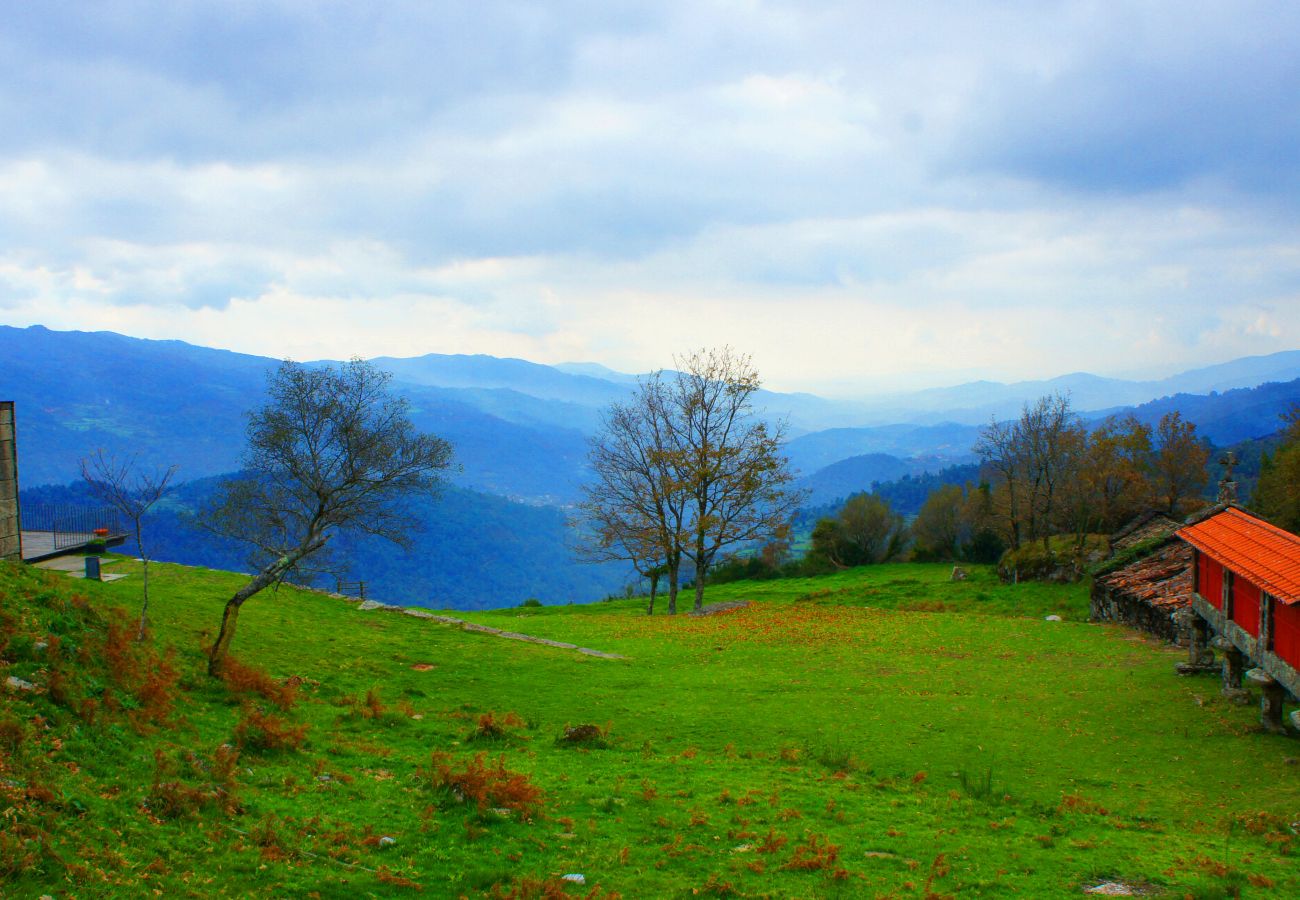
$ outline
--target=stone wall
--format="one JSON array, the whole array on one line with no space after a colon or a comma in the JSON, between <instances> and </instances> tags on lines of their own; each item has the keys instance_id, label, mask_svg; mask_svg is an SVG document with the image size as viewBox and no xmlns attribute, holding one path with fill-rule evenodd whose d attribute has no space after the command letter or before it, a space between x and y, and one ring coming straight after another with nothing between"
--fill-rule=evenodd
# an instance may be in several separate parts
<instances>
[{"instance_id":1,"label":"stone wall","mask_svg":"<svg viewBox=\"0 0 1300 900\"><path fill-rule=\"evenodd\" d=\"M14 403L10 401L0 401L0 559L21 559L19 527L18 494L15 421L14 414Z\"/></svg>"}]
</instances>

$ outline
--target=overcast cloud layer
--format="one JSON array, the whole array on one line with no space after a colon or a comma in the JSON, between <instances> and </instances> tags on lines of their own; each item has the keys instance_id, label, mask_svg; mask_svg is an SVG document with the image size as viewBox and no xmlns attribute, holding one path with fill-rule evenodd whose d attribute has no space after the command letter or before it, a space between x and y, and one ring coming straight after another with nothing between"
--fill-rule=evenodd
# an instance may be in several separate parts
<instances>
[{"instance_id":1,"label":"overcast cloud layer","mask_svg":"<svg viewBox=\"0 0 1300 900\"><path fill-rule=\"evenodd\" d=\"M725 342L751 353L771 387L847 395L989 377L1007 380L1085 370L1106 374L1161 374L1228 358L1300 348L1300 4L1278 3L907 3L500 3L55 3L8 3L0 27L0 323L121 332L297 358L480 352L550 362L591 359L628 372L669 365L674 352Z\"/></svg>"}]
</instances>

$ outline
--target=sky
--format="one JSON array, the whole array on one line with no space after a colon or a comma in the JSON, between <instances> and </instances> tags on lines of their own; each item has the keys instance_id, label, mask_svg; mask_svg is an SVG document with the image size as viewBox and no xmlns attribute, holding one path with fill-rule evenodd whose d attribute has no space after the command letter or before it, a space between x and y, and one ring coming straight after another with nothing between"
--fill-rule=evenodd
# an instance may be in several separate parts
<instances>
[{"instance_id":1,"label":"sky","mask_svg":"<svg viewBox=\"0 0 1300 900\"><path fill-rule=\"evenodd\" d=\"M1144 378L1250 355L1300 348L1300 4L1285 2L740 2L278 2L4 2L0 25L0 324L118 332L295 359L478 352L550 363L591 360L630 373L672 365L672 355L723 343L750 354L769 387L844 397L987 378L1009 382L1077 371Z\"/></svg>"}]
</instances>

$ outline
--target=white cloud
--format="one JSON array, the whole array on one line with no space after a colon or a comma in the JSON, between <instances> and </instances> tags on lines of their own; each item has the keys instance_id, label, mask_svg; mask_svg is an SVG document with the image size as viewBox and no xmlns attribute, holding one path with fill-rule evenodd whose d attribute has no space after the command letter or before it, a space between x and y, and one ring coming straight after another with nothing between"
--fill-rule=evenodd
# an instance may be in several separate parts
<instances>
[{"instance_id":1,"label":"white cloud","mask_svg":"<svg viewBox=\"0 0 1300 900\"><path fill-rule=\"evenodd\" d=\"M276 355L315 356L480 352L553 361L590 358L620 369L652 369L688 347L725 342L751 351L775 386L856 391L985 375L1004 378L1187 365L1300 345L1300 215L1294 128L1259 133L1297 66L1291 53L1300 21L1266 3L1220 12L1160 4L1115 9L1077 2L948 6L715 2L588 10L398 4L375 16L356 8L258 4L219 21L201 7L104 6L83 22L34 6L1 26L0 131L0 312L7 323L118 330Z\"/></svg>"}]
</instances>

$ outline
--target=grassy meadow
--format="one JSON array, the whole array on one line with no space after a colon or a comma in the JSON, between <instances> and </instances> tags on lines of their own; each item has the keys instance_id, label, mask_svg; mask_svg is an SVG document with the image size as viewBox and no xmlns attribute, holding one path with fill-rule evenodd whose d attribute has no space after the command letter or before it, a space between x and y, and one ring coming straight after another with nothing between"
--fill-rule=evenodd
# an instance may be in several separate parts
<instances>
[{"instance_id":1,"label":"grassy meadow","mask_svg":"<svg viewBox=\"0 0 1300 900\"><path fill-rule=\"evenodd\" d=\"M705 618L644 616L644 600L456 614L475 622L624 655L617 661L475 633L287 587L246 604L233 650L244 668L227 684L206 677L202 653L240 576L164 564L153 569L153 643L135 648L107 609L138 611L139 575L101 585L2 564L3 673L39 686L0 694L0 894L17 897L180 896L692 897L824 897L1081 896L1087 887L1118 881L1156 897L1298 896L1300 879L1292 854L1300 817L1300 745L1257 729L1257 710L1222 702L1215 678L1174 676L1179 653L1120 628L1086 624L1086 585L1002 584L985 568L954 584L945 565L894 564L810 579L728 584L709 589L706 601L752 600L750 607ZM122 558L108 570L135 573L136 563ZM581 724L585 741L560 739Z\"/></svg>"}]
</instances>

